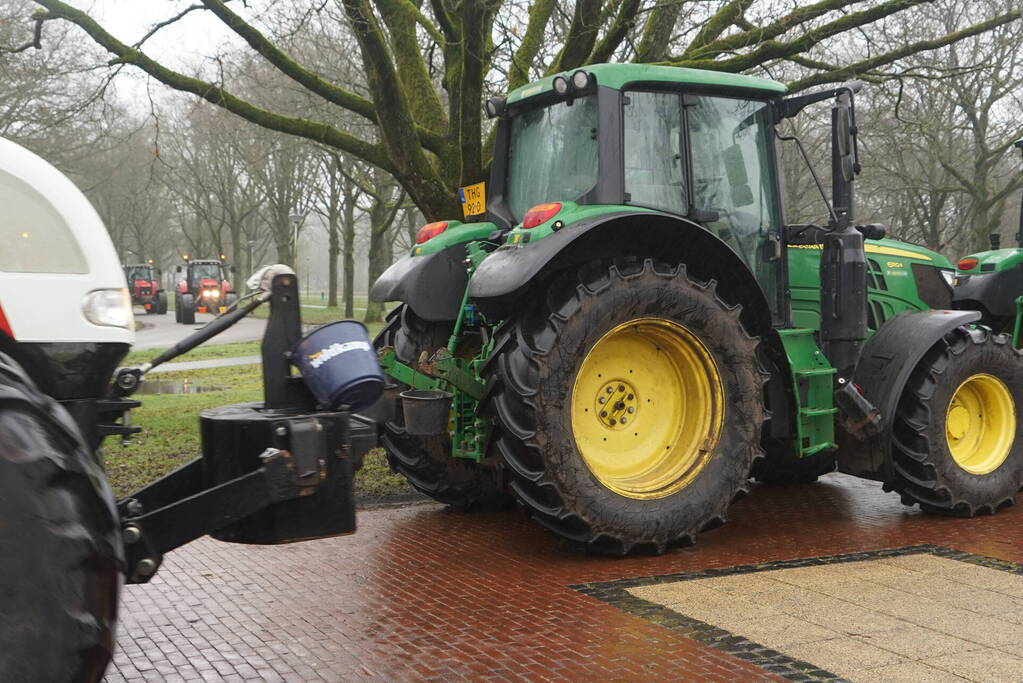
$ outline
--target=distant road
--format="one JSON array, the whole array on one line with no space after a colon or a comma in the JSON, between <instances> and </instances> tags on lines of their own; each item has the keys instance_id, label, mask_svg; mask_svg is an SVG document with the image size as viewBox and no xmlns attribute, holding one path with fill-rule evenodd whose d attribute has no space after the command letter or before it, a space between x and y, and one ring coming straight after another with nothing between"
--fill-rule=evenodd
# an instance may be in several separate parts
<instances>
[{"instance_id":1,"label":"distant road","mask_svg":"<svg viewBox=\"0 0 1023 683\"><path fill-rule=\"evenodd\" d=\"M212 320L214 316L210 314L196 314L196 325L175 324L174 312L170 311L163 315L147 315L141 308L136 308L136 320L142 322L144 327L136 332L136 340L133 348L137 350L169 347L195 330ZM266 319L249 317L242 320L207 343L217 344L250 341L261 339L266 325Z\"/></svg>"}]
</instances>

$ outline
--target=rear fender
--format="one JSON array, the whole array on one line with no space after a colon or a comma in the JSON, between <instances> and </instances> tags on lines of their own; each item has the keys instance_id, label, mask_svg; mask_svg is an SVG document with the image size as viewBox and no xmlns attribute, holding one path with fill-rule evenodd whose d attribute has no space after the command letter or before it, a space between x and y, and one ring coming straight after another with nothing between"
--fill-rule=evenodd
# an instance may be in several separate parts
<instances>
[{"instance_id":1,"label":"rear fender","mask_svg":"<svg viewBox=\"0 0 1023 683\"><path fill-rule=\"evenodd\" d=\"M370 300L376 302L402 301L420 318L430 321L450 321L456 318L468 280L467 269L463 262L465 258L465 243L459 243L439 251L416 256L407 256L392 264L374 283L369 294Z\"/></svg>"},{"instance_id":2,"label":"rear fender","mask_svg":"<svg viewBox=\"0 0 1023 683\"><path fill-rule=\"evenodd\" d=\"M659 212L629 210L598 215L572 223L542 239L528 243L506 244L487 257L475 272L469 284L469 295L496 318L504 317L528 285L544 279L546 275L598 259L631 256L654 259L670 263L684 263L690 276L703 281L717 280L716 290L725 302L744 306L741 319L751 334L766 334L772 327L770 309L759 283L740 256L713 233L691 221Z\"/></svg>"},{"instance_id":3,"label":"rear fender","mask_svg":"<svg viewBox=\"0 0 1023 683\"><path fill-rule=\"evenodd\" d=\"M899 313L884 324L866 343L852 380L867 399L879 410L882 421L880 433L864 441L858 441L843 433L839 435L840 445L838 456L839 470L850 474L883 480L891 479L890 447L895 413L904 388L911 374L925 354L949 332L957 327L975 322L982 316L978 311L931 310Z\"/></svg>"}]
</instances>

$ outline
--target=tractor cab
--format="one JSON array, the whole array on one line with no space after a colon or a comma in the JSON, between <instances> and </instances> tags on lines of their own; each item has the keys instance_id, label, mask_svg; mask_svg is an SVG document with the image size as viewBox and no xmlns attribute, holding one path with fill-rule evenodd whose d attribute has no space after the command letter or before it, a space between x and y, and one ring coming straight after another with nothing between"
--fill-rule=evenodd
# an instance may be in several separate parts
<instances>
[{"instance_id":1,"label":"tractor cab","mask_svg":"<svg viewBox=\"0 0 1023 683\"><path fill-rule=\"evenodd\" d=\"M515 91L504 101L490 101L488 110L500 115L491 186L490 220L515 231L534 229L527 215L535 205L559 203L562 223L571 222L570 211L595 212L595 206L674 215L717 236L746 266L768 295L767 304L779 320L782 315L781 212L775 156L774 120L785 86L765 79L676 68L640 65L596 65L567 76L558 76Z\"/></svg>"}]
</instances>

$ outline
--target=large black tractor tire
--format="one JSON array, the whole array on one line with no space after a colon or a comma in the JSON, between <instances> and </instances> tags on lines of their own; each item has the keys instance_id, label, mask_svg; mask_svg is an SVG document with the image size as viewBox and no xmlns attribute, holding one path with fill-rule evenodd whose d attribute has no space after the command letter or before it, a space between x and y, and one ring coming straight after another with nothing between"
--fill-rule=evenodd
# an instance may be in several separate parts
<instances>
[{"instance_id":1,"label":"large black tractor tire","mask_svg":"<svg viewBox=\"0 0 1023 683\"><path fill-rule=\"evenodd\" d=\"M390 466L405 477L415 489L439 502L466 510L495 509L507 506L512 501L499 485L496 461L477 463L471 460L452 457L449 435L428 436L409 435L404 428L404 421L399 403L396 419L383 425L381 438ZM436 323L422 320L405 305L399 305L388 315L386 325L374 341L375 348L393 347L399 360L410 365L416 363L424 350L429 354L446 345L451 331L451 323Z\"/></svg>"},{"instance_id":2,"label":"large black tractor tire","mask_svg":"<svg viewBox=\"0 0 1023 683\"><path fill-rule=\"evenodd\" d=\"M167 313L168 307L168 302L166 292L162 291L157 293L154 306L156 314L163 315Z\"/></svg>"},{"instance_id":3,"label":"large black tractor tire","mask_svg":"<svg viewBox=\"0 0 1023 683\"><path fill-rule=\"evenodd\" d=\"M175 323L182 323L181 314L181 298L180 294L175 293Z\"/></svg>"},{"instance_id":4,"label":"large black tractor tire","mask_svg":"<svg viewBox=\"0 0 1023 683\"><path fill-rule=\"evenodd\" d=\"M684 267L633 260L613 263L590 263L543 284L543 295L524 299L522 311L502 327L486 372L491 376L486 409L497 421L495 440L510 476L510 486L528 513L539 523L559 535L599 553L621 555L634 551L659 553L670 547L692 544L698 533L724 523L728 506L747 490L750 467L761 454L760 442L764 413L760 367L756 355L757 341L749 336L739 320L740 307L729 307L715 294L715 284L691 281Z\"/></svg>"},{"instance_id":5,"label":"large black tractor tire","mask_svg":"<svg viewBox=\"0 0 1023 683\"><path fill-rule=\"evenodd\" d=\"M1023 486L1023 352L1012 348L1009 336L992 333L988 328L958 328L949 333L924 356L912 373L900 399L893 427L892 458L894 477L885 488L897 491L906 505L918 504L925 512L965 517L992 513L1015 502L1015 495Z\"/></svg>"},{"instance_id":6,"label":"large black tractor tire","mask_svg":"<svg viewBox=\"0 0 1023 683\"><path fill-rule=\"evenodd\" d=\"M0 353L0 606L0 681L98 681L113 652L123 553L114 502L102 468L86 447L73 420L61 406L40 392L12 358Z\"/></svg>"},{"instance_id":7,"label":"large black tractor tire","mask_svg":"<svg viewBox=\"0 0 1023 683\"><path fill-rule=\"evenodd\" d=\"M196 304L194 296L190 294L184 294L179 297L178 303L180 308L180 314L179 322L188 325L195 324Z\"/></svg>"}]
</instances>

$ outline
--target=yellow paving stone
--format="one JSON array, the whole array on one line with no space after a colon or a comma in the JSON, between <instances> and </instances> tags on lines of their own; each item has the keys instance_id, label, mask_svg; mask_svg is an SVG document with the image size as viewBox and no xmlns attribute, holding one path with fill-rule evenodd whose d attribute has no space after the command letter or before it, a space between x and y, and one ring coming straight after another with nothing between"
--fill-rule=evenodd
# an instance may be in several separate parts
<instances>
[{"instance_id":1,"label":"yellow paving stone","mask_svg":"<svg viewBox=\"0 0 1023 683\"><path fill-rule=\"evenodd\" d=\"M811 662L841 676L846 676L854 671L903 663L908 661L896 653L879 648L864 642L848 638L834 639L784 647L785 654L796 659Z\"/></svg>"},{"instance_id":2,"label":"yellow paving stone","mask_svg":"<svg viewBox=\"0 0 1023 683\"><path fill-rule=\"evenodd\" d=\"M630 593L853 680L872 681L1023 680L1023 596L1023 576L929 555L914 555L880 560L776 570L753 575L735 575L633 588ZM984 670L985 657L976 653L985 653L992 666ZM956 670L947 663L964 661Z\"/></svg>"},{"instance_id":3,"label":"yellow paving stone","mask_svg":"<svg viewBox=\"0 0 1023 683\"><path fill-rule=\"evenodd\" d=\"M670 583L631 588L628 592L636 597L670 607L677 604L684 604L689 602L702 601L707 602L725 598L725 595L706 586L697 581L680 581Z\"/></svg>"},{"instance_id":4,"label":"yellow paving stone","mask_svg":"<svg viewBox=\"0 0 1023 683\"><path fill-rule=\"evenodd\" d=\"M880 559L878 563L885 565L889 565L909 570L914 572L928 574L943 574L948 571L963 565L962 561L937 556L927 553L915 553Z\"/></svg>"},{"instance_id":5,"label":"yellow paving stone","mask_svg":"<svg viewBox=\"0 0 1023 683\"><path fill-rule=\"evenodd\" d=\"M944 578L967 585L1007 594L1014 597L1023 598L1023 576L1002 571L965 563L958 563L958 566L944 574Z\"/></svg>"},{"instance_id":6,"label":"yellow paving stone","mask_svg":"<svg viewBox=\"0 0 1023 683\"><path fill-rule=\"evenodd\" d=\"M928 664L979 683L1009 682L1023 680L1023 664L1019 658L997 650L988 649L952 654L928 660Z\"/></svg>"},{"instance_id":7,"label":"yellow paving stone","mask_svg":"<svg viewBox=\"0 0 1023 683\"><path fill-rule=\"evenodd\" d=\"M783 615L777 615L754 619L727 621L719 625L734 634L768 647L779 649L792 645L835 639L842 635L838 632L807 622Z\"/></svg>"},{"instance_id":8,"label":"yellow paving stone","mask_svg":"<svg viewBox=\"0 0 1023 683\"><path fill-rule=\"evenodd\" d=\"M873 669L853 671L845 676L855 683L957 683L970 680L920 662L908 662L900 664L878 667Z\"/></svg>"},{"instance_id":9,"label":"yellow paving stone","mask_svg":"<svg viewBox=\"0 0 1023 683\"><path fill-rule=\"evenodd\" d=\"M959 591L939 592L934 595L935 599L942 603L947 604L953 607L985 615L998 616L1007 620L1010 615L1023 614L1023 605L1016 599L1003 593L972 587L962 587Z\"/></svg>"},{"instance_id":10,"label":"yellow paving stone","mask_svg":"<svg viewBox=\"0 0 1023 683\"><path fill-rule=\"evenodd\" d=\"M843 601L836 600L832 602L821 602L801 612L786 612L808 621L852 635L859 635L889 631L906 626L907 622L902 619L883 614Z\"/></svg>"},{"instance_id":11,"label":"yellow paving stone","mask_svg":"<svg viewBox=\"0 0 1023 683\"><path fill-rule=\"evenodd\" d=\"M774 572L755 572L729 575L707 579L700 579L700 583L715 590L730 593L738 593L750 596L754 594L773 591L786 584L778 581L770 576Z\"/></svg>"},{"instance_id":12,"label":"yellow paving stone","mask_svg":"<svg viewBox=\"0 0 1023 683\"><path fill-rule=\"evenodd\" d=\"M982 646L972 642L944 634L916 625L908 625L894 630L854 637L858 640L901 655L909 659L918 660L959 652L980 649Z\"/></svg>"}]
</instances>

